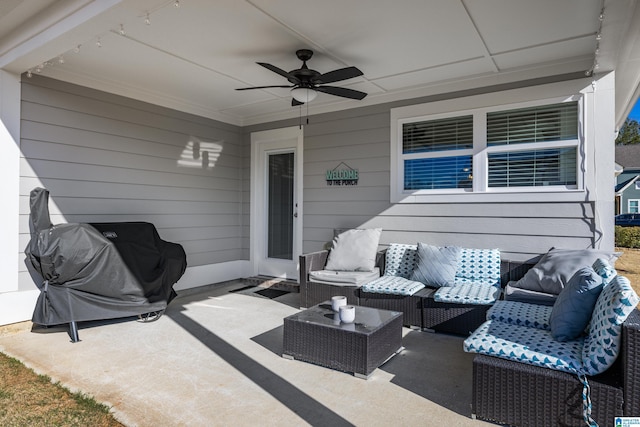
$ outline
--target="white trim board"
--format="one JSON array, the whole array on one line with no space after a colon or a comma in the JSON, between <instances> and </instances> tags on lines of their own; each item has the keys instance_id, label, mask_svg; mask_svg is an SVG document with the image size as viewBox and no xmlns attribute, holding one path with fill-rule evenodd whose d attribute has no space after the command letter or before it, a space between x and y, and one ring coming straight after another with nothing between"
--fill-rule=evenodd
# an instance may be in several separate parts
<instances>
[{"instance_id":1,"label":"white trim board","mask_svg":"<svg viewBox=\"0 0 640 427\"><path fill-rule=\"evenodd\" d=\"M263 240L264 225L262 222L266 216L264 209L264 200L265 196L262 177L259 176L261 169L259 164L264 146L271 143L289 140L296 140L295 178L297 209L297 221L295 221L294 242L294 260L297 260L302 251L303 196L303 167L304 163L303 156L303 130L296 126L256 132L251 133L250 189L251 187L250 212L250 253L251 275L258 275L260 267L260 262L265 252L259 245Z\"/></svg>"},{"instance_id":2,"label":"white trim board","mask_svg":"<svg viewBox=\"0 0 640 427\"><path fill-rule=\"evenodd\" d=\"M623 187L615 194L620 195L622 195L626 189L627 189L633 184L640 178L640 175L637 175L633 178Z\"/></svg>"},{"instance_id":3,"label":"white trim board","mask_svg":"<svg viewBox=\"0 0 640 427\"><path fill-rule=\"evenodd\" d=\"M21 85L19 76L0 70L0 156L2 163L0 193L0 200L2 200L2 209L0 209L0 243L0 269L3 273L3 279L0 285L0 293L18 291L19 254L21 250L19 246L19 215L20 155ZM13 307L0 305L0 312L13 311Z\"/></svg>"},{"instance_id":4,"label":"white trim board","mask_svg":"<svg viewBox=\"0 0 640 427\"><path fill-rule=\"evenodd\" d=\"M27 291L0 293L0 325L6 325L31 320L35 305L40 292L39 290L30 290L32 291Z\"/></svg>"},{"instance_id":5,"label":"white trim board","mask_svg":"<svg viewBox=\"0 0 640 427\"><path fill-rule=\"evenodd\" d=\"M181 279L173 286L176 291L194 288L227 281L234 280L249 276L250 266L248 261L239 260L222 263L206 265L192 267L188 267Z\"/></svg>"}]
</instances>

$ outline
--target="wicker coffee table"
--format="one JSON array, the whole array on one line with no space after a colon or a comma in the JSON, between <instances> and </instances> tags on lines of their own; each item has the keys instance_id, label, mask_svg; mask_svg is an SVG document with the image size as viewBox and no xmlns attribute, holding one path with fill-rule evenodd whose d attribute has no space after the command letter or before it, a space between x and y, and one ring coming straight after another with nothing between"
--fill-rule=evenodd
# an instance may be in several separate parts
<instances>
[{"instance_id":1,"label":"wicker coffee table","mask_svg":"<svg viewBox=\"0 0 640 427\"><path fill-rule=\"evenodd\" d=\"M357 377L368 378L374 370L403 349L401 345L402 337L402 312L356 306L355 322L350 324L341 323L336 312L332 311L330 303L325 302L285 318L284 327L283 357L303 361L346 372L351 372Z\"/></svg>"}]
</instances>

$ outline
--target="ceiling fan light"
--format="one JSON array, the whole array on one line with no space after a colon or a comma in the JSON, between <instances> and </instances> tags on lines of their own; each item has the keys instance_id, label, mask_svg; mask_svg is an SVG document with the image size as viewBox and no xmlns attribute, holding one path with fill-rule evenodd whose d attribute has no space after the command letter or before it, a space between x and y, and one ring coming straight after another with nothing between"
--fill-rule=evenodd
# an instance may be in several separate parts
<instances>
[{"instance_id":1,"label":"ceiling fan light","mask_svg":"<svg viewBox=\"0 0 640 427\"><path fill-rule=\"evenodd\" d=\"M318 93L314 89L298 87L291 90L291 94L294 99L300 102L305 103L309 102L315 99Z\"/></svg>"}]
</instances>

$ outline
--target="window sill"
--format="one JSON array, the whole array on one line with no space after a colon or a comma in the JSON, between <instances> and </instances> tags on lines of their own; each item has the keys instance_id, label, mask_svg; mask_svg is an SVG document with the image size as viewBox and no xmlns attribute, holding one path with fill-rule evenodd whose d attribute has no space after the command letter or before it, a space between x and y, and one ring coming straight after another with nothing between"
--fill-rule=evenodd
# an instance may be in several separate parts
<instances>
[{"instance_id":1,"label":"window sill","mask_svg":"<svg viewBox=\"0 0 640 427\"><path fill-rule=\"evenodd\" d=\"M503 191L495 191L479 193L469 192L461 192L422 194L400 193L402 194L391 194L391 203L503 203L536 202L589 202L595 199L594 195L584 190L557 190L555 191L529 191L525 192Z\"/></svg>"}]
</instances>

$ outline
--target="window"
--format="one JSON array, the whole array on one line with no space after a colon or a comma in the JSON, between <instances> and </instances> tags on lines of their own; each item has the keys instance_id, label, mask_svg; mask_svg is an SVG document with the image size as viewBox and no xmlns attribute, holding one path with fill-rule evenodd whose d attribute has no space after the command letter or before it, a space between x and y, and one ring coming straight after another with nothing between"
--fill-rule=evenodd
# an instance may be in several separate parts
<instances>
[{"instance_id":1,"label":"window","mask_svg":"<svg viewBox=\"0 0 640 427\"><path fill-rule=\"evenodd\" d=\"M423 196L439 194L473 194L554 191L566 192L580 189L579 159L580 133L580 102L574 97L562 102L549 102L536 105L521 105L479 108L455 113L416 117L407 117L397 113L397 125L391 125L397 132L397 157L396 170L399 176L395 188L400 195Z\"/></svg>"},{"instance_id":2,"label":"window","mask_svg":"<svg viewBox=\"0 0 640 427\"><path fill-rule=\"evenodd\" d=\"M473 138L473 116L464 116L439 120L405 123L402 128L402 149L404 160L404 188L411 190L430 189L471 188L471 181Z\"/></svg>"},{"instance_id":3,"label":"window","mask_svg":"<svg viewBox=\"0 0 640 427\"><path fill-rule=\"evenodd\" d=\"M628 213L640 213L639 204L640 200L636 199L629 199L628 202Z\"/></svg>"},{"instance_id":4,"label":"window","mask_svg":"<svg viewBox=\"0 0 640 427\"><path fill-rule=\"evenodd\" d=\"M636 190L640 190L640 181L636 180L638 181L635 181L635 188Z\"/></svg>"}]
</instances>

